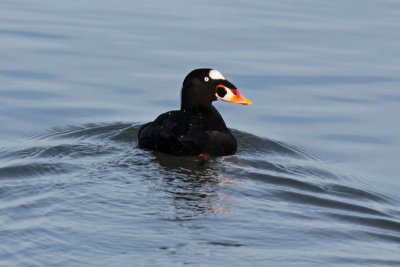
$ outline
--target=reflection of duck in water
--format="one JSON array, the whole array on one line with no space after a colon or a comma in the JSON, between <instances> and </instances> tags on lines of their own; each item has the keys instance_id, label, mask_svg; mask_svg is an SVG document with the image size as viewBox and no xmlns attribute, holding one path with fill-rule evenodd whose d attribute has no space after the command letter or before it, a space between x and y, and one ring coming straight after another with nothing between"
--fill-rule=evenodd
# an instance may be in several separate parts
<instances>
[{"instance_id":1,"label":"reflection of duck in water","mask_svg":"<svg viewBox=\"0 0 400 267\"><path fill-rule=\"evenodd\" d=\"M181 95L181 109L164 113L158 116L155 121L143 125L139 131L138 135L140 148L149 149L176 155L224 155L235 154L237 147L236 140L227 127L221 115L212 104L212 101L219 100L248 105L252 102L245 98L236 88L233 84L226 80L219 71L211 69L196 69L189 73L184 80Z\"/></svg>"},{"instance_id":2,"label":"reflection of duck in water","mask_svg":"<svg viewBox=\"0 0 400 267\"><path fill-rule=\"evenodd\" d=\"M198 161L193 157L185 157L173 156L162 153L154 153L158 167L156 172L160 174L154 177L160 178L157 191L161 191L166 193L165 198L171 201L171 207L174 207L174 213L167 214L175 219L182 220L187 220L192 218L209 214L225 213L230 212L231 207L238 205L239 201L233 196L222 188L229 187L235 187L240 185L241 180L221 173L221 164L216 164L220 159L213 159L205 166L199 167Z\"/></svg>"}]
</instances>

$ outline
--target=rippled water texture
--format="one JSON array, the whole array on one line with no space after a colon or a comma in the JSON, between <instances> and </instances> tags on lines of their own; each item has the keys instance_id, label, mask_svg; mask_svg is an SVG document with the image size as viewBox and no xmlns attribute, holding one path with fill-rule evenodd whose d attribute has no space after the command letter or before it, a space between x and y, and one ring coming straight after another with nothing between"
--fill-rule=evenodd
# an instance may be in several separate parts
<instances>
[{"instance_id":1,"label":"rippled water texture","mask_svg":"<svg viewBox=\"0 0 400 267\"><path fill-rule=\"evenodd\" d=\"M400 113L400 35L400 4L396 1L248 1L244 2L212 1L193 3L172 0L164 3L115 1L1 1L0 7L0 266L178 266L183 265L220 266L357 266L400 266L400 163L400 127L398 121ZM175 157L136 148L139 126L165 111L178 108L180 87L185 74L197 67L217 68L255 104L251 106L215 103L239 142L238 153L232 156L214 158L205 163L194 157Z\"/></svg>"},{"instance_id":2,"label":"rippled water texture","mask_svg":"<svg viewBox=\"0 0 400 267\"><path fill-rule=\"evenodd\" d=\"M267 257L279 262L287 260L287 256L296 257L302 264L324 262L344 263L350 261L400 264L397 258L400 228L399 215L400 211L393 200L377 193L373 189L363 190L356 187L353 179L342 175L322 160L276 141L260 138L244 132L234 131L239 143L239 153L234 156L217 158L203 164L195 157L176 157L136 149L138 126L127 124L92 124L79 127L70 127L28 136L17 145L2 150L1 156L5 165L0 170L3 224L0 243L5 244L2 257L5 261L36 264L57 263L111 264L133 262L162 265L166 261L172 263L203 263L214 264L221 262L234 265L246 259L246 263L262 263ZM16 257L20 252L24 257Z\"/></svg>"}]
</instances>

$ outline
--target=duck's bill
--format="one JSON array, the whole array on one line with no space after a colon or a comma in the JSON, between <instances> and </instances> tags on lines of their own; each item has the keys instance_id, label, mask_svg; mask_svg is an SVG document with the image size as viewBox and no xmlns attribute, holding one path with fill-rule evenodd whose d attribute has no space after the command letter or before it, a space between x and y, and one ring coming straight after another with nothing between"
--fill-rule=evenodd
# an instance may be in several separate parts
<instances>
[{"instance_id":1,"label":"duck's bill","mask_svg":"<svg viewBox=\"0 0 400 267\"><path fill-rule=\"evenodd\" d=\"M252 102L248 99L243 96L238 90L232 89L230 90L235 90L236 92L236 96L235 94L231 97L230 102L244 105L252 105Z\"/></svg>"},{"instance_id":2,"label":"duck's bill","mask_svg":"<svg viewBox=\"0 0 400 267\"><path fill-rule=\"evenodd\" d=\"M216 96L218 100L219 100L240 104L247 105L251 105L252 103L249 99L245 98L236 88L229 88L224 85L219 85L217 86L216 91Z\"/></svg>"}]
</instances>

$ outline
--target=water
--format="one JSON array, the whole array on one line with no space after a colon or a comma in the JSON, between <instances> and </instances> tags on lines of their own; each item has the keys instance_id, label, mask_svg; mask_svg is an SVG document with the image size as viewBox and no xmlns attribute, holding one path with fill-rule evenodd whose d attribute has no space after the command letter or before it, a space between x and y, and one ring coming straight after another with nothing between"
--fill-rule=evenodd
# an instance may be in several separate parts
<instances>
[{"instance_id":1,"label":"water","mask_svg":"<svg viewBox=\"0 0 400 267\"><path fill-rule=\"evenodd\" d=\"M170 1L164 3L113 1L41 1L4 1L0 3L0 266L46 266L50 265L117 266L237 265L272 266L329 266L400 265L400 178L399 151L400 77L400 4L396 1L292 1L200 2ZM197 67L217 68L255 104L249 107L224 103L215 104L239 141L238 153L233 156L214 158L202 165L196 157L174 157L138 149L136 135L141 124L154 119L159 113L179 107L179 89L185 74Z\"/></svg>"}]
</instances>

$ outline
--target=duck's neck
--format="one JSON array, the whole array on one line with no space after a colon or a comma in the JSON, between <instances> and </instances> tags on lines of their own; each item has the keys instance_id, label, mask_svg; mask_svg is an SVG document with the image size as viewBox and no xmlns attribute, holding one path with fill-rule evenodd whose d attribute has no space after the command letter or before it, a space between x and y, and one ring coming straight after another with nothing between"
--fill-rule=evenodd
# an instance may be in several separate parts
<instances>
[{"instance_id":1,"label":"duck's neck","mask_svg":"<svg viewBox=\"0 0 400 267\"><path fill-rule=\"evenodd\" d=\"M211 104L208 106L199 105L195 106L191 106L181 105L181 111L193 113L202 113L206 114L214 111L215 109Z\"/></svg>"},{"instance_id":2,"label":"duck's neck","mask_svg":"<svg viewBox=\"0 0 400 267\"><path fill-rule=\"evenodd\" d=\"M192 85L192 86L188 85L190 86L185 86L182 88L181 95L181 110L192 111L198 111L212 109L212 96L211 96L204 92L203 91L202 89Z\"/></svg>"}]
</instances>

